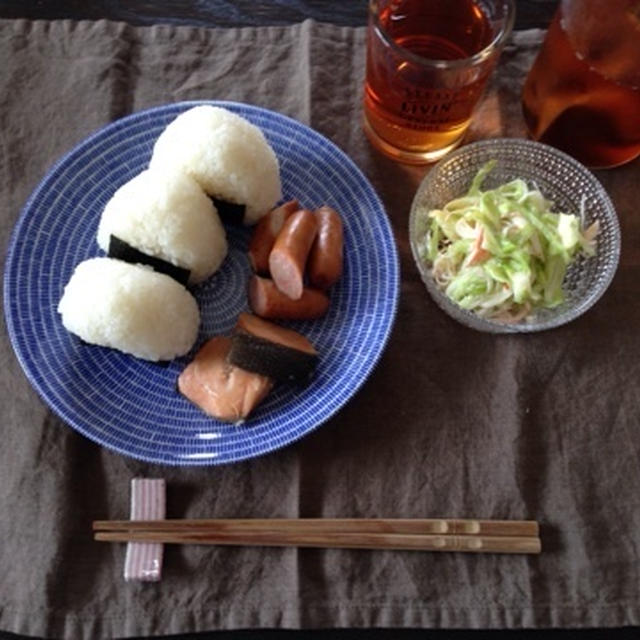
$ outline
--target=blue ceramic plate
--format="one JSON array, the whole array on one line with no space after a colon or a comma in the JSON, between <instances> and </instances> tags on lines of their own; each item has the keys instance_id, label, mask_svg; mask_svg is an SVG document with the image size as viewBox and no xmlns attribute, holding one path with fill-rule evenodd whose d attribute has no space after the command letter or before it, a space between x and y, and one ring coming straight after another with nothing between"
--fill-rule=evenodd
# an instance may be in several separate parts
<instances>
[{"instance_id":1,"label":"blue ceramic plate","mask_svg":"<svg viewBox=\"0 0 640 640\"><path fill-rule=\"evenodd\" d=\"M399 291L399 265L393 237L387 217L374 189L352 161L327 139L298 122L268 110L237 103L213 102L246 118L261 128L280 159L284 199L296 198L309 209L327 203L342 213L345 226L345 265L342 279L332 290L329 314L319 320L287 324L305 334L320 351L320 363L311 385L302 389L283 385L276 388L241 427L210 419L176 391L177 377L206 337L230 332L240 311L249 309L246 294L250 270L246 251L251 231L227 226L230 251L222 267L210 280L193 290L203 315L200 336L191 354L166 364L151 363L105 348L85 344L65 330L56 309L64 287L78 262L100 254L95 238L102 209L117 188L147 167L155 140L170 121L182 112L202 102L172 104L137 113L113 123L88 138L55 165L27 202L13 235L7 258L4 281L5 311L10 338L18 358L30 382L55 413L86 437L114 451L150 462L174 465L205 465L229 463L264 454L298 440L335 414L356 392L373 369L384 348L393 323Z\"/></svg>"}]
</instances>

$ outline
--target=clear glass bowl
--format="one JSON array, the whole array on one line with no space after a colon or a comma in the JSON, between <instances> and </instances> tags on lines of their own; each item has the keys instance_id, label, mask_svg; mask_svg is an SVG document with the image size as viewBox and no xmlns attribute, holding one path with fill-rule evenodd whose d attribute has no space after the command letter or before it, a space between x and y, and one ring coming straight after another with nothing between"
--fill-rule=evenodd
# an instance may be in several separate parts
<instances>
[{"instance_id":1,"label":"clear glass bowl","mask_svg":"<svg viewBox=\"0 0 640 640\"><path fill-rule=\"evenodd\" d=\"M600 298L611 282L618 264L620 251L620 231L615 209L607 193L593 174L576 160L552 147L528 140L502 138L471 143L450 154L431 169L418 188L411 209L409 233L413 255L423 280L434 301L449 315L470 328L493 333L516 333L540 331L560 326L573 320L585 312ZM553 202L555 211L578 214L584 198L585 226L598 219L600 228L597 238L597 254L592 257L579 256L569 267L563 285L566 301L556 308L538 310L529 318L518 323L509 324L483 318L470 311L461 308L438 289L431 274L431 265L422 261L418 255L419 227L415 213L419 207L440 208L447 202L466 193L479 168L493 158L498 162L483 184L483 188L492 188L517 177L524 179L529 184L536 184L546 198Z\"/></svg>"}]
</instances>

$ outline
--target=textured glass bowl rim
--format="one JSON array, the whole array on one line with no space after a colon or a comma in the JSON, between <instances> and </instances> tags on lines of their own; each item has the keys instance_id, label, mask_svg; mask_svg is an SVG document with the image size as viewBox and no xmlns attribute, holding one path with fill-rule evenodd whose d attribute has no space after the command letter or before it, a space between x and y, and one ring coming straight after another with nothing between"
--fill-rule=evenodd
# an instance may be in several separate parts
<instances>
[{"instance_id":1,"label":"textured glass bowl rim","mask_svg":"<svg viewBox=\"0 0 640 640\"><path fill-rule=\"evenodd\" d=\"M412 202L409 219L409 237L413 257L422 279L429 293L439 307L457 321L472 329L492 333L532 333L559 327L572 321L582 315L597 302L609 286L615 274L619 262L621 241L619 224L614 206L608 194L600 182L591 171L571 156L551 146L531 140L515 138L495 138L470 143L449 154L432 167L420 183ZM493 149L495 157L499 160L501 151L509 149L533 149L562 161L575 173L591 183L598 200L598 205L610 223L613 237L613 253L609 268L604 274L599 283L582 302L580 309L572 308L545 321L539 322L509 324L496 322L479 316L458 306L436 287L428 266L419 258L417 242L414 232L417 209L424 199L424 195L449 163L488 149Z\"/></svg>"},{"instance_id":2,"label":"textured glass bowl rim","mask_svg":"<svg viewBox=\"0 0 640 640\"><path fill-rule=\"evenodd\" d=\"M377 7L379 0L369 0L369 15L375 29L387 46L388 46L398 54L418 65L435 69L450 70L473 67L484 62L500 50L506 40L512 32L515 22L515 0L504 0L500 3L504 11L504 24L489 44L477 53L467 58L453 60L437 59L429 59L418 55L399 45L391 38L381 24Z\"/></svg>"}]
</instances>

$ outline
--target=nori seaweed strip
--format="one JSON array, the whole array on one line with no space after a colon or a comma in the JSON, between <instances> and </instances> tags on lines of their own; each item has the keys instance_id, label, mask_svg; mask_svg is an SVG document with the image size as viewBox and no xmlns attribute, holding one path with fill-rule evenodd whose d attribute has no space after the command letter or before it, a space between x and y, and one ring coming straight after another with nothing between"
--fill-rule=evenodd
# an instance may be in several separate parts
<instances>
[{"instance_id":1,"label":"nori seaweed strip","mask_svg":"<svg viewBox=\"0 0 640 640\"><path fill-rule=\"evenodd\" d=\"M268 377L278 382L308 383L317 365L318 355L308 353L243 332L239 332L231 335L231 347L227 357L229 363L242 369Z\"/></svg>"},{"instance_id":2,"label":"nori seaweed strip","mask_svg":"<svg viewBox=\"0 0 640 640\"><path fill-rule=\"evenodd\" d=\"M233 203L210 196L215 206L222 221L226 223L240 225L243 223L246 207L245 205Z\"/></svg>"},{"instance_id":3,"label":"nori seaweed strip","mask_svg":"<svg viewBox=\"0 0 640 640\"><path fill-rule=\"evenodd\" d=\"M108 254L111 258L119 259L132 264L143 264L151 267L157 272L162 273L171 277L182 285L186 286L190 276L190 270L172 264L162 259L147 254L133 247L118 237L111 234L110 238Z\"/></svg>"}]
</instances>

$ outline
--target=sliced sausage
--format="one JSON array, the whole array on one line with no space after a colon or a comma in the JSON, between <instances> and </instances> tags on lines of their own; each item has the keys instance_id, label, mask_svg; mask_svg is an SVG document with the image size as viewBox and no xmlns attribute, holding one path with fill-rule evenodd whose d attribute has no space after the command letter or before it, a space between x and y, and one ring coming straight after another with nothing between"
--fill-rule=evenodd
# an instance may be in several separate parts
<instances>
[{"instance_id":1,"label":"sliced sausage","mask_svg":"<svg viewBox=\"0 0 640 640\"><path fill-rule=\"evenodd\" d=\"M327 289L337 281L341 276L343 264L343 224L339 214L334 209L325 205L314 211L318 221L318 231L310 253L307 266L309 282L312 286L322 289Z\"/></svg>"},{"instance_id":2,"label":"sliced sausage","mask_svg":"<svg viewBox=\"0 0 640 640\"><path fill-rule=\"evenodd\" d=\"M301 209L288 217L276 239L269 256L269 271L273 281L280 291L293 300L299 299L302 295L304 287L304 278L307 259L317 233L317 219L313 212L305 209Z\"/></svg>"},{"instance_id":3,"label":"sliced sausage","mask_svg":"<svg viewBox=\"0 0 640 640\"><path fill-rule=\"evenodd\" d=\"M281 291L272 280L254 275L249 282L249 303L255 314L268 319L312 319L320 317L326 313L329 307L329 298L324 292L311 288L304 288L302 294L297 300L293 300Z\"/></svg>"},{"instance_id":4,"label":"sliced sausage","mask_svg":"<svg viewBox=\"0 0 640 640\"><path fill-rule=\"evenodd\" d=\"M267 274L269 270L269 255L273 247L275 241L282 228L285 221L289 216L300 209L299 202L294 199L283 204L273 209L262 218L256 226L253 232L249 245L248 251L250 263L254 272L262 274Z\"/></svg>"}]
</instances>

